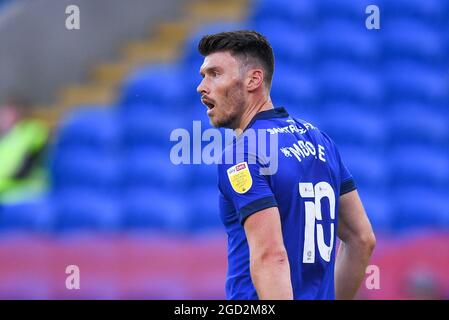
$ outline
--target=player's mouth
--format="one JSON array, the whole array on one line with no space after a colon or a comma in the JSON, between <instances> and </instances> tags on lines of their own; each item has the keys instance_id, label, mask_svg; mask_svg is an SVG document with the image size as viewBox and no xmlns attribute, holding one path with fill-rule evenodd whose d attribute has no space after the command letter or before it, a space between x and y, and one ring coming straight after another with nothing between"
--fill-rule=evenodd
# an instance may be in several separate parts
<instances>
[{"instance_id":1,"label":"player's mouth","mask_svg":"<svg viewBox=\"0 0 449 320\"><path fill-rule=\"evenodd\" d=\"M215 106L215 102L214 104L211 100L203 98L201 100L204 105L208 108L207 112L208 116L214 108Z\"/></svg>"}]
</instances>

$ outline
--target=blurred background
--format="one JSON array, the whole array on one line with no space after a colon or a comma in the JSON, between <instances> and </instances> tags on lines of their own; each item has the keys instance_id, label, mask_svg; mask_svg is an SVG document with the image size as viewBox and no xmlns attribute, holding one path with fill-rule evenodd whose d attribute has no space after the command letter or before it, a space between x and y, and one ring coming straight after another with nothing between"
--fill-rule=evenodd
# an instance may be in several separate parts
<instances>
[{"instance_id":1,"label":"blurred background","mask_svg":"<svg viewBox=\"0 0 449 320\"><path fill-rule=\"evenodd\" d=\"M355 180L379 241L371 263L380 269L380 288L370 289L363 284L358 299L449 299L449 0L340 0L127 0L0 0L0 299L223 299L226 268L226 237L218 215L218 196L215 165L173 165L170 161L170 133L178 127L192 131L192 120L201 120L203 130L209 128L209 122L196 90L202 58L197 52L197 43L203 34L243 28L254 29L266 35L274 48L276 64L272 93L274 105L286 107L296 117L308 120L334 138ZM364 11L372 3L380 8L380 29L368 30L364 23L369 14ZM66 268L74 264L80 269L80 290L68 290ZM67 30L66 21L73 12L65 13L68 5L78 5L80 16L79 29ZM366 278L371 283L373 273Z\"/></svg>"}]
</instances>

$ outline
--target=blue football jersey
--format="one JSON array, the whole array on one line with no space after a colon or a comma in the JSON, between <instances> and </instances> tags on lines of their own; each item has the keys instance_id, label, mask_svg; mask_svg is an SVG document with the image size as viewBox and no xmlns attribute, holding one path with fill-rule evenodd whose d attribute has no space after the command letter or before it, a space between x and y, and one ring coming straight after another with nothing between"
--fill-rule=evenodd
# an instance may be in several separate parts
<instances>
[{"instance_id":1,"label":"blue football jersey","mask_svg":"<svg viewBox=\"0 0 449 320\"><path fill-rule=\"evenodd\" d=\"M230 145L225 148L218 169L219 200L220 216L228 235L228 268L226 280L226 299L258 299L257 293L251 279L249 255L249 249L243 226L246 218L259 211L274 206L279 208L284 244L288 255L291 273L291 282L295 299L335 299L334 272L338 218L339 196L356 188L352 177L343 163L334 142L316 127L305 121L292 118L283 107L258 113L241 135ZM254 135L246 135L252 131Z\"/></svg>"}]
</instances>

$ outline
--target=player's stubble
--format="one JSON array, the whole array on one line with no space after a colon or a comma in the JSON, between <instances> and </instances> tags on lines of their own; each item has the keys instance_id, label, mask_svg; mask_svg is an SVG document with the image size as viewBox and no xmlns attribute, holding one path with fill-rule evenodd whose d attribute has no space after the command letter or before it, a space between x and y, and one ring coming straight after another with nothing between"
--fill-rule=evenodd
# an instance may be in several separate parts
<instances>
[{"instance_id":1,"label":"player's stubble","mask_svg":"<svg viewBox=\"0 0 449 320\"><path fill-rule=\"evenodd\" d=\"M222 102L218 102L217 107L218 105L217 112L210 117L210 124L217 128L229 128L233 129L236 128L244 110L246 102L243 82L241 79L237 79L225 90L222 98Z\"/></svg>"}]
</instances>

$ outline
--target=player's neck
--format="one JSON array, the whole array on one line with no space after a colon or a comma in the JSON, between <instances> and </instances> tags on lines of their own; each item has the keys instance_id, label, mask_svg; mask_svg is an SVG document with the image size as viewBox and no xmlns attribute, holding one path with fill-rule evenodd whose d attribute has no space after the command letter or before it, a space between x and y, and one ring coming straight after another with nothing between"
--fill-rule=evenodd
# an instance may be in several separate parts
<instances>
[{"instance_id":1,"label":"player's neck","mask_svg":"<svg viewBox=\"0 0 449 320\"><path fill-rule=\"evenodd\" d=\"M234 129L237 136L241 134L250 123L253 118L260 112L272 109L274 108L273 104L269 95L268 96L264 96L257 100L249 102L242 115L240 118L239 125Z\"/></svg>"}]
</instances>

